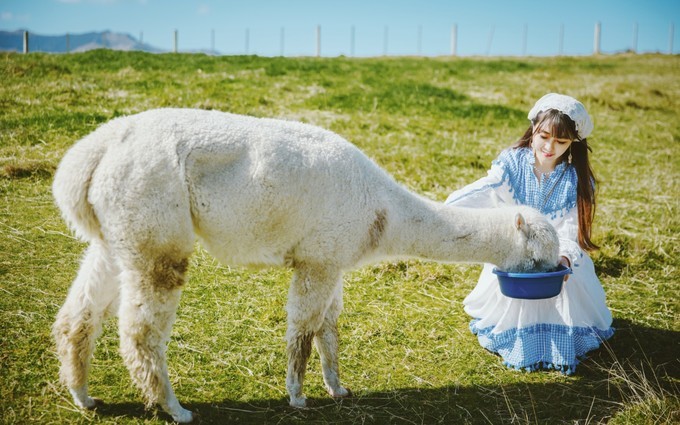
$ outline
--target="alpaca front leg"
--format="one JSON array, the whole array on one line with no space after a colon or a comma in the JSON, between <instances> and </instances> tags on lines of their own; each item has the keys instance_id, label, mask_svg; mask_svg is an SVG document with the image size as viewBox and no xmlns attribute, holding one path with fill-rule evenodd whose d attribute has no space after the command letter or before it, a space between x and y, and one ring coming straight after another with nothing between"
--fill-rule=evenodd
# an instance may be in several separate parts
<instances>
[{"instance_id":1,"label":"alpaca front leg","mask_svg":"<svg viewBox=\"0 0 680 425\"><path fill-rule=\"evenodd\" d=\"M101 331L102 324L110 307L116 303L119 293L118 270L111 259L105 246L98 242L93 242L87 249L77 276L73 283L66 300L58 314L52 330L60 363L60 379L68 388L77 407L90 409L96 407L98 401L88 395L87 379L96 338Z\"/></svg>"},{"instance_id":2,"label":"alpaca front leg","mask_svg":"<svg viewBox=\"0 0 680 425\"><path fill-rule=\"evenodd\" d=\"M337 321L342 309L342 286L338 284L338 289L326 313L325 318L320 330L315 335L314 342L320 356L324 382L330 395L335 398L341 398L351 396L351 392L340 384L338 353L339 341L337 325Z\"/></svg>"},{"instance_id":3,"label":"alpaca front leg","mask_svg":"<svg viewBox=\"0 0 680 425\"><path fill-rule=\"evenodd\" d=\"M120 312L121 354L135 384L141 389L148 406L157 403L179 423L187 423L193 420L192 412L183 408L178 401L169 380L166 356L166 350L180 297L185 265L176 270L172 262L162 261L148 267L150 276L130 271L124 273Z\"/></svg>"}]
</instances>

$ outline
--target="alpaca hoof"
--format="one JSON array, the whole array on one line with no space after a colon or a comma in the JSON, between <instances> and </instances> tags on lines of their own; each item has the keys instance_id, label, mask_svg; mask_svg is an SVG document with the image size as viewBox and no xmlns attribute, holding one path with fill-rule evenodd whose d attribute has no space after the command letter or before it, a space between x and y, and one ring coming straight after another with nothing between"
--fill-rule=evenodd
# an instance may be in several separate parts
<instances>
[{"instance_id":1,"label":"alpaca hoof","mask_svg":"<svg viewBox=\"0 0 680 425\"><path fill-rule=\"evenodd\" d=\"M351 390L347 388L341 387L339 389L330 392L331 397L335 399L341 399L346 398L353 397L353 394Z\"/></svg>"},{"instance_id":2,"label":"alpaca hoof","mask_svg":"<svg viewBox=\"0 0 680 425\"><path fill-rule=\"evenodd\" d=\"M104 404L103 400L97 398L87 397L87 398L81 401L82 400L76 400L76 403L80 408L90 410L94 410L104 405Z\"/></svg>"},{"instance_id":3,"label":"alpaca hoof","mask_svg":"<svg viewBox=\"0 0 680 425\"><path fill-rule=\"evenodd\" d=\"M74 398L74 402L79 408L91 410L96 408L98 404L100 404L97 399L89 397L85 397L87 398L80 399Z\"/></svg>"},{"instance_id":4,"label":"alpaca hoof","mask_svg":"<svg viewBox=\"0 0 680 425\"><path fill-rule=\"evenodd\" d=\"M91 398L91 399L94 403L92 406L88 407L87 408L87 409L92 410L94 410L104 405L105 404L103 400L98 398Z\"/></svg>"},{"instance_id":5,"label":"alpaca hoof","mask_svg":"<svg viewBox=\"0 0 680 425\"><path fill-rule=\"evenodd\" d=\"M291 398L290 402L290 406L296 408L301 409L307 407L307 404L306 397L302 396L301 397Z\"/></svg>"},{"instance_id":6,"label":"alpaca hoof","mask_svg":"<svg viewBox=\"0 0 680 425\"><path fill-rule=\"evenodd\" d=\"M194 414L190 411L185 409L181 409L179 412L172 414L173 420L177 423L191 423L194 419Z\"/></svg>"},{"instance_id":7,"label":"alpaca hoof","mask_svg":"<svg viewBox=\"0 0 680 425\"><path fill-rule=\"evenodd\" d=\"M70 392L73 398L74 403L80 408L85 409L92 410L104 404L102 400L100 399L89 397L87 394L87 388L79 388L77 389L70 389Z\"/></svg>"}]
</instances>

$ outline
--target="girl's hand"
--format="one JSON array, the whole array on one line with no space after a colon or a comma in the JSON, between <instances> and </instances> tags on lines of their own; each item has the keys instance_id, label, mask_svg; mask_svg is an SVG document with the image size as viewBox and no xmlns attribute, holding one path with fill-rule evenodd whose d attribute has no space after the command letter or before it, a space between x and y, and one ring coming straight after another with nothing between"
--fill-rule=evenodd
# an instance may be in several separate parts
<instances>
[{"instance_id":1,"label":"girl's hand","mask_svg":"<svg viewBox=\"0 0 680 425\"><path fill-rule=\"evenodd\" d=\"M570 260L566 257L565 256L561 256L560 259L559 264L564 266L570 268L571 266ZM564 277L563 281L566 282L569 278L570 275L568 274L567 273Z\"/></svg>"}]
</instances>

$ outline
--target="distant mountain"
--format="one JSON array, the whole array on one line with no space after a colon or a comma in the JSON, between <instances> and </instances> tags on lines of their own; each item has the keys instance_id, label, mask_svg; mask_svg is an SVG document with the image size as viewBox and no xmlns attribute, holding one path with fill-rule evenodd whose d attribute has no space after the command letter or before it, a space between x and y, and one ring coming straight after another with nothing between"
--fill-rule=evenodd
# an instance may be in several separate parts
<instances>
[{"instance_id":1,"label":"distant mountain","mask_svg":"<svg viewBox=\"0 0 680 425\"><path fill-rule=\"evenodd\" d=\"M79 52L102 48L127 51L136 50L157 53L163 52L163 50L141 42L130 35L106 31L104 32L91 32L87 33L51 36L41 35L29 32L29 52L37 52L35 51L54 53ZM15 31L0 31L0 51L23 51L23 36L25 29Z\"/></svg>"}]
</instances>

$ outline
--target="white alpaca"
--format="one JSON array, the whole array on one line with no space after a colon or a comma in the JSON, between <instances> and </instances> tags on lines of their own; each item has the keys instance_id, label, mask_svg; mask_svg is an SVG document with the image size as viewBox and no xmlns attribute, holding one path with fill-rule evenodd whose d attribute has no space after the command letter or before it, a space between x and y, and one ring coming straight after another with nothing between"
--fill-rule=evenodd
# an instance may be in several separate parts
<instances>
[{"instance_id":1,"label":"white alpaca","mask_svg":"<svg viewBox=\"0 0 680 425\"><path fill-rule=\"evenodd\" d=\"M64 157L56 173L53 188L57 204L70 227L89 244L80 269L53 328L61 364L61 377L80 407L93 407L96 401L88 396L87 375L96 337L107 313L118 313L122 357L149 404L158 403L178 422L191 422L193 413L181 407L169 382L165 353L196 235L215 257L228 264L282 266L294 268L287 307L288 319L287 338L288 367L286 384L292 407L305 406L302 384L313 340L321 358L324 382L331 396L344 397L350 393L339 383L337 319L342 308L342 272L366 263L392 257L416 257L441 261L489 262L507 270L548 269L558 263L558 241L555 231L540 214L530 208L469 209L447 207L409 192L396 183L357 148L334 133L304 124L200 110L160 109L113 120L75 144Z\"/></svg>"}]
</instances>

